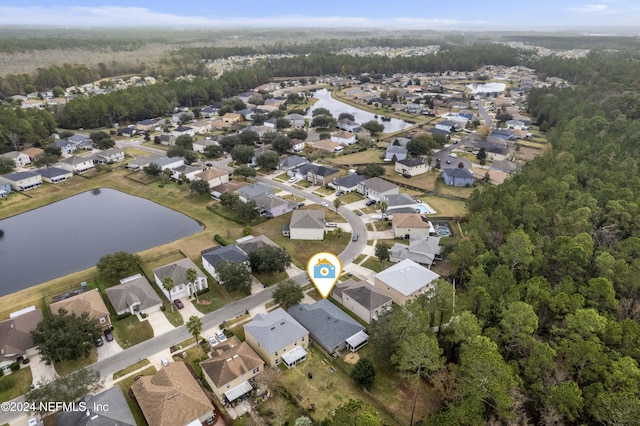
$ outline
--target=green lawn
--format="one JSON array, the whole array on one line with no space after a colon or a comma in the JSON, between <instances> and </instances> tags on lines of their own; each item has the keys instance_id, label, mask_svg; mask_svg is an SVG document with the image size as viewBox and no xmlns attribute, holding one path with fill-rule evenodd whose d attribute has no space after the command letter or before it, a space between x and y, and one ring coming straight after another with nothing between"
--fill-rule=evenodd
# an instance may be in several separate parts
<instances>
[{"instance_id":1,"label":"green lawn","mask_svg":"<svg viewBox=\"0 0 640 426\"><path fill-rule=\"evenodd\" d=\"M358 164L379 163L383 162L381 158L382 153L380 150L368 149L368 150L360 152L344 155L340 155L330 161L336 164L349 166Z\"/></svg>"},{"instance_id":2,"label":"green lawn","mask_svg":"<svg viewBox=\"0 0 640 426\"><path fill-rule=\"evenodd\" d=\"M97 348L93 347L90 352L88 356L74 361L66 360L58 363L54 363L55 370L59 376L64 376L70 373L85 367L96 362L98 358Z\"/></svg>"},{"instance_id":3,"label":"green lawn","mask_svg":"<svg viewBox=\"0 0 640 426\"><path fill-rule=\"evenodd\" d=\"M113 379L115 380L126 375L143 367L150 364L149 360L145 358L146 359L144 359L133 364L125 368L114 373L113 374Z\"/></svg>"},{"instance_id":4,"label":"green lawn","mask_svg":"<svg viewBox=\"0 0 640 426\"><path fill-rule=\"evenodd\" d=\"M364 260L367 256L366 254L361 254L355 258L353 262L353 263L358 264Z\"/></svg>"},{"instance_id":5,"label":"green lawn","mask_svg":"<svg viewBox=\"0 0 640 426\"><path fill-rule=\"evenodd\" d=\"M360 265L371 270L377 273L377 272L381 272L383 270L383 266L380 261L376 258L375 257L371 257Z\"/></svg>"},{"instance_id":6,"label":"green lawn","mask_svg":"<svg viewBox=\"0 0 640 426\"><path fill-rule=\"evenodd\" d=\"M359 201L363 200L364 198L362 195L354 191L352 191L340 196L340 200L341 200L343 204L348 204Z\"/></svg>"},{"instance_id":7,"label":"green lawn","mask_svg":"<svg viewBox=\"0 0 640 426\"><path fill-rule=\"evenodd\" d=\"M219 295L224 291L223 286L219 285L216 280L209 280L209 291L198 296L198 302L195 298L190 300L190 301L197 310L205 314L212 312L219 309L225 305L225 299Z\"/></svg>"},{"instance_id":8,"label":"green lawn","mask_svg":"<svg viewBox=\"0 0 640 426\"><path fill-rule=\"evenodd\" d=\"M299 189L305 189L311 187L312 185L309 181L302 179L304 180L299 180L294 184L292 186Z\"/></svg>"},{"instance_id":9,"label":"green lawn","mask_svg":"<svg viewBox=\"0 0 640 426\"><path fill-rule=\"evenodd\" d=\"M26 366L11 374L0 377L0 402L4 402L9 401L28 392L33 379L30 366Z\"/></svg>"},{"instance_id":10,"label":"green lawn","mask_svg":"<svg viewBox=\"0 0 640 426\"><path fill-rule=\"evenodd\" d=\"M267 273L260 274L256 273L252 273L263 285L270 286L276 284L289 278L285 271L281 271L283 272Z\"/></svg>"},{"instance_id":11,"label":"green lawn","mask_svg":"<svg viewBox=\"0 0 640 426\"><path fill-rule=\"evenodd\" d=\"M274 180L287 181L291 178L289 176L286 172L273 178Z\"/></svg>"},{"instance_id":12,"label":"green lawn","mask_svg":"<svg viewBox=\"0 0 640 426\"><path fill-rule=\"evenodd\" d=\"M464 216L466 213L465 201L438 196L426 196L421 199L428 204L436 211L436 216L455 217Z\"/></svg>"},{"instance_id":13,"label":"green lawn","mask_svg":"<svg viewBox=\"0 0 640 426\"><path fill-rule=\"evenodd\" d=\"M147 425L146 421L138 405L131 397L128 392L131 386L135 380L135 376L130 376L116 383L122 390L128 405L132 413L137 425ZM158 372L154 366L151 366L138 373L138 375L150 376Z\"/></svg>"},{"instance_id":14,"label":"green lawn","mask_svg":"<svg viewBox=\"0 0 640 426\"><path fill-rule=\"evenodd\" d=\"M123 319L114 321L113 324L114 329L113 334L116 340L124 350L125 349L152 338L154 337L153 329L148 321L140 322L137 316L130 316Z\"/></svg>"},{"instance_id":15,"label":"green lawn","mask_svg":"<svg viewBox=\"0 0 640 426\"><path fill-rule=\"evenodd\" d=\"M333 194L335 191L336 190L332 188L328 188L323 186L324 187L319 187L316 191L316 192L321 194L324 196Z\"/></svg>"}]
</instances>

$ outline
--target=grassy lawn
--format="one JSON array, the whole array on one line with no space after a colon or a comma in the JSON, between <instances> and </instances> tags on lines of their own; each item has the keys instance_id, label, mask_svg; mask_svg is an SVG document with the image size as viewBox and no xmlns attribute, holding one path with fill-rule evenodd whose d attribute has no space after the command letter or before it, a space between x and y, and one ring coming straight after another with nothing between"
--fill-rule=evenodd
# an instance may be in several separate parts
<instances>
[{"instance_id":1,"label":"grassy lawn","mask_svg":"<svg viewBox=\"0 0 640 426\"><path fill-rule=\"evenodd\" d=\"M426 196L421 198L423 201L431 206L436 211L436 215L439 216L451 217L462 216L466 213L466 209L465 202L461 200L456 200L444 197L438 196Z\"/></svg>"},{"instance_id":2,"label":"grassy lawn","mask_svg":"<svg viewBox=\"0 0 640 426\"><path fill-rule=\"evenodd\" d=\"M284 173L279 175L273 178L274 180L287 181L291 178L289 176L286 172Z\"/></svg>"},{"instance_id":3,"label":"grassy lawn","mask_svg":"<svg viewBox=\"0 0 640 426\"><path fill-rule=\"evenodd\" d=\"M113 378L114 380L124 376L145 366L150 364L150 362L147 358L143 360L139 361L125 368L114 373L113 374Z\"/></svg>"},{"instance_id":4,"label":"grassy lawn","mask_svg":"<svg viewBox=\"0 0 640 426\"><path fill-rule=\"evenodd\" d=\"M32 377L31 368L27 366L11 374L0 377L0 402L4 402L9 401L28 392L33 379Z\"/></svg>"},{"instance_id":5,"label":"grassy lawn","mask_svg":"<svg viewBox=\"0 0 640 426\"><path fill-rule=\"evenodd\" d=\"M436 193L440 195L449 195L466 199L471 195L475 188L457 187L446 185L442 179L438 179L436 182Z\"/></svg>"},{"instance_id":6,"label":"grassy lawn","mask_svg":"<svg viewBox=\"0 0 640 426\"><path fill-rule=\"evenodd\" d=\"M348 204L359 201L363 200L364 198L362 195L354 191L352 191L340 196L340 198L343 204Z\"/></svg>"},{"instance_id":7,"label":"grassy lawn","mask_svg":"<svg viewBox=\"0 0 640 426\"><path fill-rule=\"evenodd\" d=\"M304 180L298 180L295 184L291 185L296 188L301 189L303 190L312 186L311 182L308 181L303 179Z\"/></svg>"},{"instance_id":8,"label":"grassy lawn","mask_svg":"<svg viewBox=\"0 0 640 426\"><path fill-rule=\"evenodd\" d=\"M548 148L548 143L545 139L541 138L534 138L527 140L522 140L524 139L517 140L515 144L518 145L527 147L540 149L544 149Z\"/></svg>"},{"instance_id":9,"label":"grassy lawn","mask_svg":"<svg viewBox=\"0 0 640 426\"><path fill-rule=\"evenodd\" d=\"M283 272L267 273L259 274L254 272L253 274L263 285L270 286L276 284L289 278L287 274L284 270Z\"/></svg>"},{"instance_id":10,"label":"grassy lawn","mask_svg":"<svg viewBox=\"0 0 640 426\"><path fill-rule=\"evenodd\" d=\"M376 258L375 257L371 257L364 262L360 265L371 270L377 273L377 272L381 272L383 270L383 266L381 262Z\"/></svg>"},{"instance_id":11,"label":"grassy lawn","mask_svg":"<svg viewBox=\"0 0 640 426\"><path fill-rule=\"evenodd\" d=\"M135 376L131 376L116 383L122 390L128 405L132 413L137 425L146 425L146 422L142 413L137 403L129 396L128 392L135 379ZM138 373L140 375L149 376L155 374L157 371L154 366L151 366Z\"/></svg>"},{"instance_id":12,"label":"grassy lawn","mask_svg":"<svg viewBox=\"0 0 640 426\"><path fill-rule=\"evenodd\" d=\"M198 296L198 303L195 298L190 300L190 301L197 310L205 314L207 314L221 308L225 305L225 299L219 295L224 291L223 286L219 285L216 281L209 280L209 291Z\"/></svg>"},{"instance_id":13,"label":"grassy lawn","mask_svg":"<svg viewBox=\"0 0 640 426\"><path fill-rule=\"evenodd\" d=\"M174 355L173 359L177 362L184 362L190 365L193 369L197 377L201 376L202 370L199 363L203 358L207 359L207 355L203 349L198 345L196 345L181 353L186 353L186 358L179 356Z\"/></svg>"},{"instance_id":14,"label":"grassy lawn","mask_svg":"<svg viewBox=\"0 0 640 426\"><path fill-rule=\"evenodd\" d=\"M368 255L364 254L361 254L355 258L353 262L353 263L358 264L364 260Z\"/></svg>"},{"instance_id":15,"label":"grassy lawn","mask_svg":"<svg viewBox=\"0 0 640 426\"><path fill-rule=\"evenodd\" d=\"M154 333L152 328L148 321L140 322L137 316L130 316L123 319L119 320L113 322L114 329L113 333L116 340L124 350L137 344L154 337Z\"/></svg>"},{"instance_id":16,"label":"grassy lawn","mask_svg":"<svg viewBox=\"0 0 640 426\"><path fill-rule=\"evenodd\" d=\"M320 194L323 196L330 195L334 193L335 191L335 189L322 186L323 187L319 187L315 192Z\"/></svg>"},{"instance_id":17,"label":"grassy lawn","mask_svg":"<svg viewBox=\"0 0 640 426\"><path fill-rule=\"evenodd\" d=\"M329 415L335 408L351 399L360 399L366 402L371 403L363 394L361 390L353 383L351 379L338 368L333 368L334 360L327 359L315 348L309 347L307 359L303 363L289 370L284 369L281 380L285 387L298 403L306 408L311 403L315 404L315 411L311 413L315 421L320 421ZM397 422L387 416L380 410L380 418L386 424L396 424ZM307 377L309 371L313 376L312 380ZM301 395L302 401L296 396Z\"/></svg>"},{"instance_id":18,"label":"grassy lawn","mask_svg":"<svg viewBox=\"0 0 640 426\"><path fill-rule=\"evenodd\" d=\"M291 255L295 265L306 270L306 265L310 257L317 252L325 251L338 254L345 248L350 239L344 234L341 238L337 238L334 233L326 233L324 241L315 241L311 242L302 240L292 240L282 235L282 228L285 223L289 223L291 218L291 213L287 213L262 224L253 227L254 234L258 235L262 234L268 237L280 246L285 248ZM326 221L334 221L339 217L336 213L326 210ZM309 209L325 209L321 206L308 206Z\"/></svg>"},{"instance_id":19,"label":"grassy lawn","mask_svg":"<svg viewBox=\"0 0 640 426\"><path fill-rule=\"evenodd\" d=\"M55 370L59 376L64 376L79 369L83 368L87 366L96 362L98 358L97 348L93 347L90 352L88 356L74 361L66 360L59 363L54 363Z\"/></svg>"},{"instance_id":20,"label":"grassy lawn","mask_svg":"<svg viewBox=\"0 0 640 426\"><path fill-rule=\"evenodd\" d=\"M378 150L368 149L365 151L350 154L338 156L330 161L336 164L345 165L349 166L357 164L374 163L382 163L381 155L382 153Z\"/></svg>"}]
</instances>

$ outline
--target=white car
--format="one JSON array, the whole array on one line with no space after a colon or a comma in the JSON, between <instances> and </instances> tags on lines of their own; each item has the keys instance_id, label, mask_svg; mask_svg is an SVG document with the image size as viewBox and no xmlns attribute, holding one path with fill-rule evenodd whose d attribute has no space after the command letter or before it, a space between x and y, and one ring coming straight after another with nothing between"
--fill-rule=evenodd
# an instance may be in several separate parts
<instances>
[{"instance_id":1,"label":"white car","mask_svg":"<svg viewBox=\"0 0 640 426\"><path fill-rule=\"evenodd\" d=\"M211 336L207 338L209 342L212 347L217 345L219 342L216 338L215 336Z\"/></svg>"},{"instance_id":2,"label":"white car","mask_svg":"<svg viewBox=\"0 0 640 426\"><path fill-rule=\"evenodd\" d=\"M215 336L219 342L223 342L227 340L227 338L225 334L221 331L215 333Z\"/></svg>"},{"instance_id":3,"label":"white car","mask_svg":"<svg viewBox=\"0 0 640 426\"><path fill-rule=\"evenodd\" d=\"M324 201L320 203L321 205L321 206L325 207L329 207L329 203Z\"/></svg>"},{"instance_id":4,"label":"white car","mask_svg":"<svg viewBox=\"0 0 640 426\"><path fill-rule=\"evenodd\" d=\"M169 364L169 360L165 358L161 359L161 365L163 366L167 366Z\"/></svg>"},{"instance_id":5,"label":"white car","mask_svg":"<svg viewBox=\"0 0 640 426\"><path fill-rule=\"evenodd\" d=\"M449 153L449 155L448 153L449 157L453 158L457 158L458 157L457 154L453 153Z\"/></svg>"},{"instance_id":6,"label":"white car","mask_svg":"<svg viewBox=\"0 0 640 426\"><path fill-rule=\"evenodd\" d=\"M293 177L289 179L288 182L289 183L294 183L298 180L294 177Z\"/></svg>"}]
</instances>

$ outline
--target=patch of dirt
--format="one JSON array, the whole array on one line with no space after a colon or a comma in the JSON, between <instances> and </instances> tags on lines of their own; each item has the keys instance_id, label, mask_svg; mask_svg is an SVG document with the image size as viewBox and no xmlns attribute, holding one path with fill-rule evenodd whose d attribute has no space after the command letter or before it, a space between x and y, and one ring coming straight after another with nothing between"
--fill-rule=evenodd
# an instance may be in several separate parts
<instances>
[{"instance_id":1,"label":"patch of dirt","mask_svg":"<svg viewBox=\"0 0 640 426\"><path fill-rule=\"evenodd\" d=\"M344 358L344 361L349 364L356 364L360 357L357 353L349 353L351 354L347 354Z\"/></svg>"},{"instance_id":2,"label":"patch of dirt","mask_svg":"<svg viewBox=\"0 0 640 426\"><path fill-rule=\"evenodd\" d=\"M211 304L211 301L207 300L202 300L195 302L200 305L207 305Z\"/></svg>"}]
</instances>

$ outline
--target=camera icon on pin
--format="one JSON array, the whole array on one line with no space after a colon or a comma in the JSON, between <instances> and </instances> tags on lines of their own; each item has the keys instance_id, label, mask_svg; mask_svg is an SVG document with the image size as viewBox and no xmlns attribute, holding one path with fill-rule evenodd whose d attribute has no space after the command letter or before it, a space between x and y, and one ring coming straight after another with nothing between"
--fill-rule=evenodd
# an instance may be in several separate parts
<instances>
[{"instance_id":1,"label":"camera icon on pin","mask_svg":"<svg viewBox=\"0 0 640 426\"><path fill-rule=\"evenodd\" d=\"M317 264L313 268L313 277L317 279L330 278L336 278L336 270L334 265L329 262L325 259L319 259Z\"/></svg>"}]
</instances>

